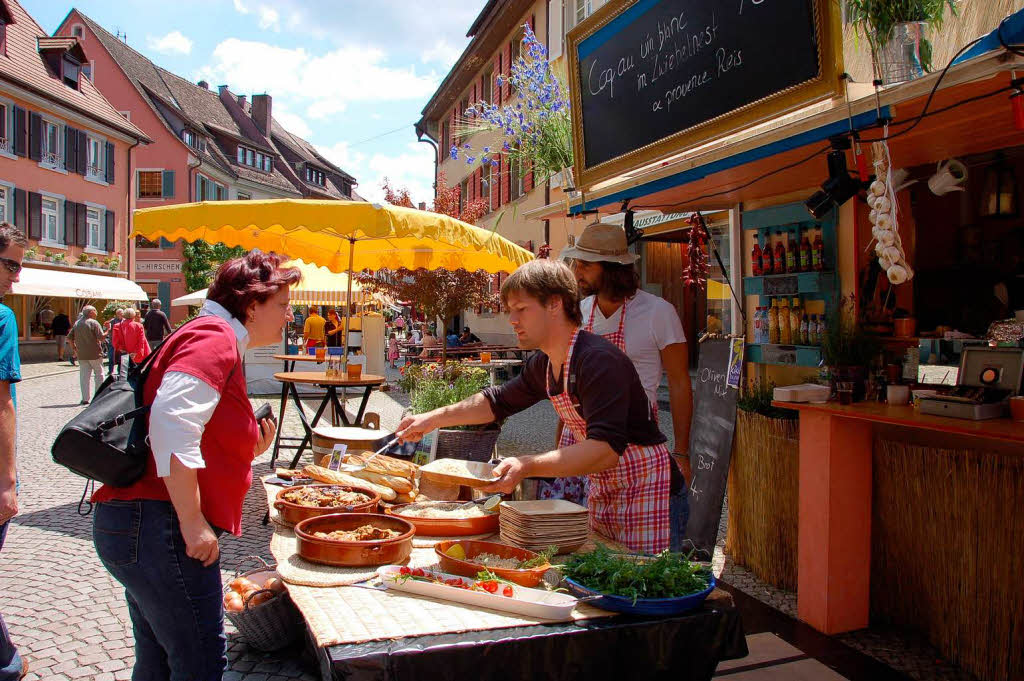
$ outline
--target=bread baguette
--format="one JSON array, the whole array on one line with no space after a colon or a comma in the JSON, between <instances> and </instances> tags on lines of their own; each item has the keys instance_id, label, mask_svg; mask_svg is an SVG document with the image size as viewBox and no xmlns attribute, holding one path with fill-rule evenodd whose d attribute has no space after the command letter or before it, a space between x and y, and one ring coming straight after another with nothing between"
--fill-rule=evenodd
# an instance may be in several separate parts
<instances>
[{"instance_id":1,"label":"bread baguette","mask_svg":"<svg viewBox=\"0 0 1024 681\"><path fill-rule=\"evenodd\" d=\"M384 455L375 455L369 451L347 454L343 459L345 463L365 465L367 470L386 475L392 475L410 479L414 479L419 467L410 462Z\"/></svg>"},{"instance_id":2,"label":"bread baguette","mask_svg":"<svg viewBox=\"0 0 1024 681\"><path fill-rule=\"evenodd\" d=\"M377 484L371 481L355 477L347 473L330 470L320 466L308 465L302 470L306 475L321 482L367 488L380 495L384 501L395 501L397 494L393 488L383 485Z\"/></svg>"},{"instance_id":3,"label":"bread baguette","mask_svg":"<svg viewBox=\"0 0 1024 681\"><path fill-rule=\"evenodd\" d=\"M399 493L407 493L411 491L414 486L411 480L406 478L397 476L380 474L367 469L356 471L348 473L355 477L380 485L386 486Z\"/></svg>"},{"instance_id":4,"label":"bread baguette","mask_svg":"<svg viewBox=\"0 0 1024 681\"><path fill-rule=\"evenodd\" d=\"M398 493L394 503L401 504L412 503L416 501L416 498L418 494L418 489L417 491L414 487L413 490L407 493Z\"/></svg>"}]
</instances>

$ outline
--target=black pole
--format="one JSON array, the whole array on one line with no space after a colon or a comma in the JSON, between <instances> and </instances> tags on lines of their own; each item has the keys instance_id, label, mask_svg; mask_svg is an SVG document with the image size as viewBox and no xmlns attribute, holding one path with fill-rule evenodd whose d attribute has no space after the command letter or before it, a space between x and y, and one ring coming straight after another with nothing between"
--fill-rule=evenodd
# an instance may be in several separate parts
<instances>
[{"instance_id":1,"label":"black pole","mask_svg":"<svg viewBox=\"0 0 1024 681\"><path fill-rule=\"evenodd\" d=\"M737 304L742 319L745 324L745 316L744 307L740 302L731 284L731 278L728 270L725 266L722 260L713 236L710 232L700 211L696 211L697 222L703 230L707 238L708 242L718 264L726 279L726 284L729 288L733 299Z\"/></svg>"}]
</instances>

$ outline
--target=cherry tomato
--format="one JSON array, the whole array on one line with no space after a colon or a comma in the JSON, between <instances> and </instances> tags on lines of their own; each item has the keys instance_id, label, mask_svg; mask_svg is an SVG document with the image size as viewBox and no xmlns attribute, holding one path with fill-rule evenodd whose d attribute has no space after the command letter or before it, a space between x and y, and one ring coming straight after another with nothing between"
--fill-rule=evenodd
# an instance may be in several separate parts
<instances>
[{"instance_id":1,"label":"cherry tomato","mask_svg":"<svg viewBox=\"0 0 1024 681\"><path fill-rule=\"evenodd\" d=\"M401 575L408 575L412 574L410 568L406 566L404 566L400 568L399 573Z\"/></svg>"},{"instance_id":2,"label":"cherry tomato","mask_svg":"<svg viewBox=\"0 0 1024 681\"><path fill-rule=\"evenodd\" d=\"M512 587L507 584L502 591L502 595L506 597L510 597L510 598L514 596L514 591Z\"/></svg>"},{"instance_id":3,"label":"cherry tomato","mask_svg":"<svg viewBox=\"0 0 1024 681\"><path fill-rule=\"evenodd\" d=\"M498 582L491 580L487 580L489 581L478 582L477 586L490 593L497 593L498 589Z\"/></svg>"},{"instance_id":4,"label":"cherry tomato","mask_svg":"<svg viewBox=\"0 0 1024 681\"><path fill-rule=\"evenodd\" d=\"M420 568L416 568L412 569L412 575L417 577L421 577L425 576L424 570Z\"/></svg>"}]
</instances>

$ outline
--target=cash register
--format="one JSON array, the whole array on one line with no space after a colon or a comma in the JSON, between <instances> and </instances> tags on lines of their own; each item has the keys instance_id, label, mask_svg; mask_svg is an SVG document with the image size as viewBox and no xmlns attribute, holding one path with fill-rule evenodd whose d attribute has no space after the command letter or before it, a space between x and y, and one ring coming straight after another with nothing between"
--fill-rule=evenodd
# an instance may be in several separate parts
<instances>
[{"instance_id":1,"label":"cash register","mask_svg":"<svg viewBox=\"0 0 1024 681\"><path fill-rule=\"evenodd\" d=\"M1024 348L996 348L984 346L963 347L956 386L940 389L935 396L920 399L920 413L975 420L980 420L1005 417L1009 412L1009 398L1019 394L1024 373Z\"/></svg>"}]
</instances>

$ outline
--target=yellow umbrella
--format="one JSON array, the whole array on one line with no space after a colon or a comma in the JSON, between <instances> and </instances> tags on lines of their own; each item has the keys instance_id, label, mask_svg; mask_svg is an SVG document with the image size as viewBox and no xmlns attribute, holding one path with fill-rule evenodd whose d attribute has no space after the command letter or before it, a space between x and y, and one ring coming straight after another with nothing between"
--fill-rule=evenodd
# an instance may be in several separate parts
<instances>
[{"instance_id":1,"label":"yellow umbrella","mask_svg":"<svg viewBox=\"0 0 1024 681\"><path fill-rule=\"evenodd\" d=\"M491 273L508 272L533 259L533 254L491 231L475 227L445 215L415 209L361 202L282 199L278 200L203 202L135 210L133 235L156 239L219 242L227 245L273 251L326 267L335 272L348 272L351 287L353 271L407 268L412 269L483 270ZM346 336L349 328L349 313L346 317Z\"/></svg>"}]
</instances>

